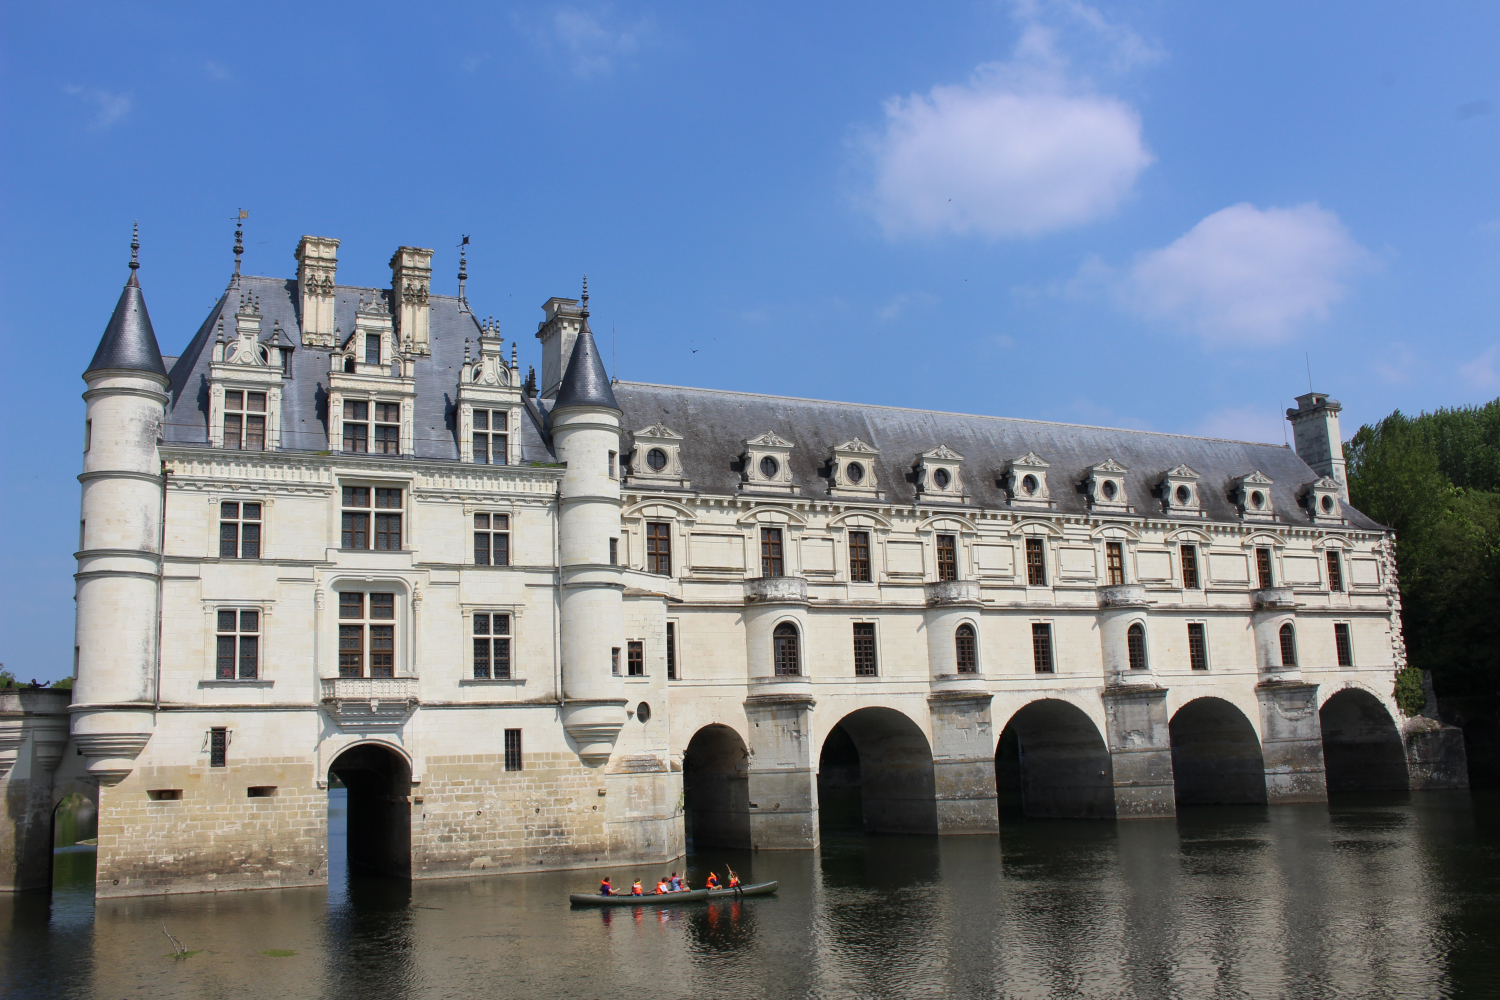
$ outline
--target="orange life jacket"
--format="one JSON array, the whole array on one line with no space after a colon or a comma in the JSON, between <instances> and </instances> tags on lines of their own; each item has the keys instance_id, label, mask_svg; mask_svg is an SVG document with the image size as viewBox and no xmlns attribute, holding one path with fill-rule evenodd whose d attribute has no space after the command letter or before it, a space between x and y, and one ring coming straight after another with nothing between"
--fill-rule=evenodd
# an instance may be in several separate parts
<instances>
[{"instance_id":1,"label":"orange life jacket","mask_svg":"<svg viewBox=\"0 0 1500 1000\"><path fill-rule=\"evenodd\" d=\"M600 886L600 894L608 896L613 894L613 889L608 880L602 880Z\"/></svg>"},{"instance_id":2,"label":"orange life jacket","mask_svg":"<svg viewBox=\"0 0 1500 1000\"><path fill-rule=\"evenodd\" d=\"M719 879L711 873L705 884L706 888L711 889L717 889L719 886Z\"/></svg>"}]
</instances>

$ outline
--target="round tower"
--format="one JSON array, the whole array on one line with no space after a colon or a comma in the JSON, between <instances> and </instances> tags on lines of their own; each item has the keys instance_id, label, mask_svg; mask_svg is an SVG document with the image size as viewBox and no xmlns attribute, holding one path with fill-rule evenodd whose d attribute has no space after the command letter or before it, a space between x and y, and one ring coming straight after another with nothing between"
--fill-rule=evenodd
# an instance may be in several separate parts
<instances>
[{"instance_id":1,"label":"round tower","mask_svg":"<svg viewBox=\"0 0 1500 1000\"><path fill-rule=\"evenodd\" d=\"M86 758L88 771L105 784L115 784L129 774L153 730L156 687L163 483L158 447L170 385L138 281L138 238L133 238L129 277L96 352L83 377L87 384L80 535L76 581L75 680L72 727L75 742Z\"/></svg>"},{"instance_id":2,"label":"round tower","mask_svg":"<svg viewBox=\"0 0 1500 1000\"><path fill-rule=\"evenodd\" d=\"M592 765L607 762L626 718L623 679L623 566L619 564L621 501L619 461L621 414L588 324L588 298L586 281L582 297L581 325L551 412L551 433L557 456L567 465L561 484L559 527L561 594L560 642L564 699L563 724L581 759Z\"/></svg>"}]
</instances>

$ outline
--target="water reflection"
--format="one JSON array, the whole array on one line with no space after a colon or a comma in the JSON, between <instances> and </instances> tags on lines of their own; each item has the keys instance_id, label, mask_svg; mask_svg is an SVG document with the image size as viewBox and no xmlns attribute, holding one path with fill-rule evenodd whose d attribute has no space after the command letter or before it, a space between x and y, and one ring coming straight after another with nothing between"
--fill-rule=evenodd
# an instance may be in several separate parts
<instances>
[{"instance_id":1,"label":"water reflection","mask_svg":"<svg viewBox=\"0 0 1500 1000\"><path fill-rule=\"evenodd\" d=\"M331 887L86 902L87 890L17 898L1 919L8 951L0 993L8 997L466 996L587 997L621 994L708 997L1423 997L1496 994L1500 982L1490 957L1500 925L1500 857L1495 839L1496 799L1423 794L1401 797L1341 797L1326 806L1185 808L1176 820L1117 823L1005 820L1000 837L926 838L828 831L821 852L715 852L673 864L700 885L708 870L782 882L778 896L683 906L571 909L565 895L597 881L594 871L408 883L339 875ZM171 960L162 924L198 954L184 961ZM612 869L616 881L662 873ZM59 854L59 873L84 864Z\"/></svg>"}]
</instances>

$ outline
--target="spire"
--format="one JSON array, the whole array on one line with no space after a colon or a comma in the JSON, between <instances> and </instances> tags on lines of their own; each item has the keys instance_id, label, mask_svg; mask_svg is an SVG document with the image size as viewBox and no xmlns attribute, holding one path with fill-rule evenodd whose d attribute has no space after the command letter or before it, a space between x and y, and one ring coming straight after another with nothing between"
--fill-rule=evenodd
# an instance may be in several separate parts
<instances>
[{"instance_id":1,"label":"spire","mask_svg":"<svg viewBox=\"0 0 1500 1000\"><path fill-rule=\"evenodd\" d=\"M243 220L248 218L248 210L238 209L236 223L234 254L234 270L230 288L240 288L241 256L244 252L243 239Z\"/></svg>"},{"instance_id":2,"label":"spire","mask_svg":"<svg viewBox=\"0 0 1500 1000\"><path fill-rule=\"evenodd\" d=\"M166 380L166 372L137 277L139 243L137 226L134 231L131 246L130 274L94 356L84 374L104 370L124 370L146 372Z\"/></svg>"},{"instance_id":3,"label":"spire","mask_svg":"<svg viewBox=\"0 0 1500 1000\"><path fill-rule=\"evenodd\" d=\"M598 352L588 321L588 294L585 276L581 302L581 324L554 403L553 411L569 406L591 405L620 410L612 391L610 381Z\"/></svg>"},{"instance_id":4,"label":"spire","mask_svg":"<svg viewBox=\"0 0 1500 1000\"><path fill-rule=\"evenodd\" d=\"M471 238L467 235L462 235L459 247L461 252L459 273L458 271L459 291L458 296L461 308L467 309L466 290L465 286L467 277L466 264L466 248Z\"/></svg>"}]
</instances>

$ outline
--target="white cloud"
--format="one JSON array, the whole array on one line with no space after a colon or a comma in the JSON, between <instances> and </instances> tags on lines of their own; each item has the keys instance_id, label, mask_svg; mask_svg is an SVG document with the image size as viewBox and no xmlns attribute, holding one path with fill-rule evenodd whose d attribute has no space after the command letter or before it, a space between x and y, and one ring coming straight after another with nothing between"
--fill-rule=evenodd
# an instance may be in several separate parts
<instances>
[{"instance_id":1,"label":"white cloud","mask_svg":"<svg viewBox=\"0 0 1500 1000\"><path fill-rule=\"evenodd\" d=\"M1371 255L1355 242L1335 214L1314 204L1262 210L1243 202L1211 214L1170 245L1141 256L1116 289L1124 306L1149 319L1168 321L1211 342L1242 340L1273 342L1285 340L1307 322L1323 318L1348 293L1347 278L1372 261Z\"/></svg>"},{"instance_id":2,"label":"white cloud","mask_svg":"<svg viewBox=\"0 0 1500 1000\"><path fill-rule=\"evenodd\" d=\"M230 79L231 75L230 71L224 64L211 60L207 60L204 64L205 73L212 79L222 81Z\"/></svg>"},{"instance_id":3,"label":"white cloud","mask_svg":"<svg viewBox=\"0 0 1500 1000\"><path fill-rule=\"evenodd\" d=\"M1460 367L1461 374L1474 385L1482 389L1491 389L1500 385L1500 377L1496 371L1496 363L1500 356L1500 344L1491 347L1472 361Z\"/></svg>"},{"instance_id":4,"label":"white cloud","mask_svg":"<svg viewBox=\"0 0 1500 1000\"><path fill-rule=\"evenodd\" d=\"M902 293L895 296L883 306L876 310L877 318L885 322L890 322L897 319L912 307L924 308L934 305L939 301L937 297L924 292Z\"/></svg>"},{"instance_id":5,"label":"white cloud","mask_svg":"<svg viewBox=\"0 0 1500 1000\"><path fill-rule=\"evenodd\" d=\"M1270 406L1262 407L1243 406L1224 408L1209 413L1193 432L1202 436L1275 444L1275 437L1287 437L1280 411Z\"/></svg>"},{"instance_id":6,"label":"white cloud","mask_svg":"<svg viewBox=\"0 0 1500 1000\"><path fill-rule=\"evenodd\" d=\"M93 106L95 114L89 126L94 129L105 129L120 121L132 108L132 95L127 92L114 93L98 88L70 85L63 88L66 94L76 97L86 104Z\"/></svg>"},{"instance_id":7,"label":"white cloud","mask_svg":"<svg viewBox=\"0 0 1500 1000\"><path fill-rule=\"evenodd\" d=\"M595 12L571 6L558 8L540 22L527 29L534 42L546 49L559 49L565 54L573 74L584 80L611 74L620 60L635 54L652 33L652 25L647 17L627 25L612 23L607 6Z\"/></svg>"},{"instance_id":8,"label":"white cloud","mask_svg":"<svg viewBox=\"0 0 1500 1000\"><path fill-rule=\"evenodd\" d=\"M873 179L865 201L889 237L973 233L991 239L1033 236L1080 225L1109 214L1132 189L1138 175L1154 160L1143 141L1140 114L1120 98L1095 92L1086 79L1070 73L1066 60L1057 51L1056 32L1037 21L1039 6L1023 3L1017 8L1024 27L1010 61L980 65L966 84L934 86L928 93L890 98L885 104L884 130L864 143ZM1116 58L1132 65L1147 60L1146 47L1134 33L1112 27L1094 9L1075 2L1048 7L1063 10L1105 43Z\"/></svg>"}]
</instances>

